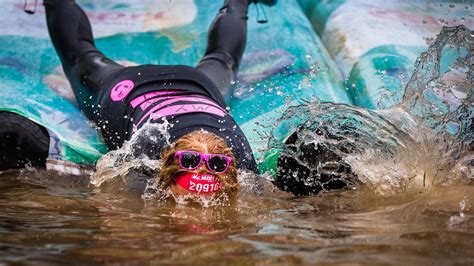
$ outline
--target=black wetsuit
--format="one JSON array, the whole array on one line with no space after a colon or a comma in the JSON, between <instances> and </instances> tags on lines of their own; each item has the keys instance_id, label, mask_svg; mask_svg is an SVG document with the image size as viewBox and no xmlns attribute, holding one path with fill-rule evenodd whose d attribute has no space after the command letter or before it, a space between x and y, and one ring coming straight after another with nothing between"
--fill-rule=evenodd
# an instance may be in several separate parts
<instances>
[{"instance_id":1,"label":"black wetsuit","mask_svg":"<svg viewBox=\"0 0 474 266\"><path fill-rule=\"evenodd\" d=\"M44 0L49 32L53 43L62 63L65 72L73 88L80 107L88 117L98 124L106 143L110 149L117 149L148 121L154 123L162 123L164 117L172 126L168 131L173 141L190 132L203 129L222 137L231 148L237 160L237 167L257 172L257 167L248 141L239 127L227 112L225 100L229 98L231 93L231 82L236 75L245 46L246 36L247 4L245 0L227 0L209 29L207 51L196 68L177 64L173 66L145 65L125 67L107 58L95 47L89 22L83 10L71 0L62 1L54 0ZM162 145L151 152L145 148L143 152L154 158L158 158L162 151Z\"/></svg>"}]
</instances>

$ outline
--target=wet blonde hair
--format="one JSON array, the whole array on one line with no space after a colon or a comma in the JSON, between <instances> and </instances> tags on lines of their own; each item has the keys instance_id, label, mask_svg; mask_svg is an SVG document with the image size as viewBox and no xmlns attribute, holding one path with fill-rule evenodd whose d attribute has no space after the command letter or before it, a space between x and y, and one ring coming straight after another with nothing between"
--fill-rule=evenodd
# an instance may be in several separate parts
<instances>
[{"instance_id":1,"label":"wet blonde hair","mask_svg":"<svg viewBox=\"0 0 474 266\"><path fill-rule=\"evenodd\" d=\"M162 184L163 188L168 188L174 181L174 177L178 174L188 171L179 166L178 159L174 157L177 150L194 150L211 154L225 154L233 159L226 172L222 174L218 174L220 184L223 186L219 193L224 193L229 196L235 195L238 190L237 171L235 158L231 150L222 138L212 133L203 130L199 130L187 134L178 139L170 149L163 152L161 158L163 163L159 175L160 181Z\"/></svg>"}]
</instances>

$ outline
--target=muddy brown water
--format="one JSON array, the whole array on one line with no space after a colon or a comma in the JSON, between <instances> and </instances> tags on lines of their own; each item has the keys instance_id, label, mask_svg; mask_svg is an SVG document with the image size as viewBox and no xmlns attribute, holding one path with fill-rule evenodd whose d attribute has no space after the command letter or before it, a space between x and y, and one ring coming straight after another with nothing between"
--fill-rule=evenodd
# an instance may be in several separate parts
<instances>
[{"instance_id":1,"label":"muddy brown water","mask_svg":"<svg viewBox=\"0 0 474 266\"><path fill-rule=\"evenodd\" d=\"M220 264L256 265L279 264L371 263L378 264L463 264L470 265L474 263L474 211L471 205L474 198L474 186L463 184L444 185L401 192L390 196L383 196L376 193L369 187L362 187L348 191L337 191L309 197L296 197L267 188L263 196L239 196L237 202L227 206L203 207L195 204L181 205L146 200L117 191L113 193L101 191L90 186L88 178L69 176L33 170L0 173L0 263L55 264L77 263L82 264Z\"/></svg>"}]
</instances>

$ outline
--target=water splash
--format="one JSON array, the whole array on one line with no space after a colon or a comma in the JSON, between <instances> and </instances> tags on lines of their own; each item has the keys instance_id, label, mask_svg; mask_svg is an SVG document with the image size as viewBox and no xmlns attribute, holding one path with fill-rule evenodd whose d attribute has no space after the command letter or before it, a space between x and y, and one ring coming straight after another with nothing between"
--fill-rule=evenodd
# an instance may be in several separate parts
<instances>
[{"instance_id":1,"label":"water splash","mask_svg":"<svg viewBox=\"0 0 474 266\"><path fill-rule=\"evenodd\" d=\"M240 197L245 196L261 195L263 189L262 187L263 177L258 175L253 172L247 170L241 169L239 169L238 172L237 179L239 186L239 193Z\"/></svg>"},{"instance_id":2,"label":"water splash","mask_svg":"<svg viewBox=\"0 0 474 266\"><path fill-rule=\"evenodd\" d=\"M170 146L170 136L168 130L170 125L166 120L162 123L147 123L136 132L129 141L125 142L120 149L111 151L105 155L97 162L96 171L91 177L91 182L94 186L99 187L106 182L118 179L122 179L123 183L130 186L143 191L148 187L152 187L156 180L158 171L162 164L156 151L157 147Z\"/></svg>"},{"instance_id":3,"label":"water splash","mask_svg":"<svg viewBox=\"0 0 474 266\"><path fill-rule=\"evenodd\" d=\"M362 183L373 186L375 191L385 195L412 188L421 189L428 188L435 184L445 184L457 179L473 181L473 147L474 143L473 116L473 69L474 33L463 26L445 27L431 46L416 62L415 70L406 87L402 104L389 109L372 111L342 104L326 103L313 103L289 108L285 116L276 122L268 147L280 149L279 168L275 184L285 191L290 191L297 195L315 194L327 190L341 188L350 188ZM296 132L287 139L282 138L284 132Z\"/></svg>"},{"instance_id":4,"label":"water splash","mask_svg":"<svg viewBox=\"0 0 474 266\"><path fill-rule=\"evenodd\" d=\"M147 201L152 201L165 202L172 200L178 204L182 204L197 203L204 207L223 206L233 201L226 194L221 194L217 197L210 198L200 195L194 195L178 196L171 193L169 189L162 187L162 183L159 178L159 172L162 166L162 162L160 157L161 151L172 145L169 129L173 126L164 118L162 123L147 123L134 134L130 140L125 142L120 149L111 151L105 155L97 162L96 171L91 177L91 184L105 191L118 191L131 192L136 195ZM240 194L253 195L259 192L260 188L259 178L253 173L239 169L238 178Z\"/></svg>"},{"instance_id":5,"label":"water splash","mask_svg":"<svg viewBox=\"0 0 474 266\"><path fill-rule=\"evenodd\" d=\"M208 196L200 194L196 194L178 195L173 193L168 189L164 189L160 187L160 183L158 179L154 179L154 182L148 182L141 197L143 199L147 202L166 202L170 200L174 201L177 205L195 205L206 208L221 206L227 206L234 203L236 199L224 193L218 193L217 196ZM238 176L239 190L239 198L252 197L261 191L260 182L255 179L259 178L252 172L244 170L239 170Z\"/></svg>"},{"instance_id":6,"label":"water splash","mask_svg":"<svg viewBox=\"0 0 474 266\"><path fill-rule=\"evenodd\" d=\"M295 133L286 140L286 145L282 145L273 137L270 147L280 146L281 154L279 161L279 177L288 181L276 185L285 190L301 195L313 194L328 190L346 187L353 187L361 183L375 184L380 182L381 171L386 171L389 165L381 166L380 162L390 162L396 165L393 160L402 148L410 147L413 140L410 136L409 131L413 127L414 121L402 119L407 123L403 127L399 127L379 113L347 105L330 103L319 103L310 105L291 107L275 128L275 132L280 131L290 119L305 121L296 128ZM398 186L392 178L386 176L384 179L391 183L390 187ZM291 190L296 187L300 191L296 193ZM395 173L391 171L391 176Z\"/></svg>"},{"instance_id":7,"label":"water splash","mask_svg":"<svg viewBox=\"0 0 474 266\"><path fill-rule=\"evenodd\" d=\"M463 26L444 27L433 44L429 47L428 51L421 54L415 66L415 70L405 90L401 107L408 111L422 123L433 130L436 135L435 142L443 147L447 163L454 164L462 158L473 152L474 138L474 104L474 74L474 32Z\"/></svg>"}]
</instances>

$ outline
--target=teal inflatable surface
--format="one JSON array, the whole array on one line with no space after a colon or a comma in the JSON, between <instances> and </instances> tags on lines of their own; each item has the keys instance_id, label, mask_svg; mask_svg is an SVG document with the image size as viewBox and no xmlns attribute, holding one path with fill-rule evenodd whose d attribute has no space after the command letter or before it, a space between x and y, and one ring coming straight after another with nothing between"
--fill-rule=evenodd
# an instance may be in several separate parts
<instances>
[{"instance_id":1,"label":"teal inflatable surface","mask_svg":"<svg viewBox=\"0 0 474 266\"><path fill-rule=\"evenodd\" d=\"M275 170L276 159L265 152L269 134L276 119L280 117L287 107L307 102L322 101L352 103L342 84L342 77L296 1L282 0L275 6L266 10L269 20L268 24L258 24L256 6L250 7L248 41L239 76L236 82L234 96L230 104L231 112L248 137L262 170ZM8 1L0 12L2 25L10 25L0 31L0 74L3 81L0 88L0 110L21 114L46 127L52 135L52 146L49 157L81 164L92 164L107 151L95 129L78 109L74 97L61 69L59 61L50 43L44 19L44 8L38 5L35 16L29 16L23 12L23 6L15 1ZM85 10L93 26L97 46L110 58L130 64L184 64L194 66L205 52L207 30L221 5L220 1L155 1L151 2L135 0L107 1L83 1L78 2ZM295 125L289 124L276 134L283 141Z\"/></svg>"},{"instance_id":2,"label":"teal inflatable surface","mask_svg":"<svg viewBox=\"0 0 474 266\"><path fill-rule=\"evenodd\" d=\"M338 0L332 1L298 0L341 72L345 80L345 84L355 105L365 108L374 109L384 109L400 103L402 99L405 86L414 70L415 62L420 53L426 50L440 32L443 26L464 25L474 30L473 1L442 0L430 1Z\"/></svg>"}]
</instances>

